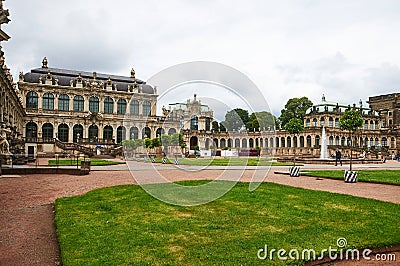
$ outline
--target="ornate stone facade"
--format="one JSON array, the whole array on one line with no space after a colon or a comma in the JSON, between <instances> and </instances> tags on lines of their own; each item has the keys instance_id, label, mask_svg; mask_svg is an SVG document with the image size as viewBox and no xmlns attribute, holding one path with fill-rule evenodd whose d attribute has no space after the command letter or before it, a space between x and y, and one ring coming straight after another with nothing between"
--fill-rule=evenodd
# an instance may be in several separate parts
<instances>
[{"instance_id":1,"label":"ornate stone facade","mask_svg":"<svg viewBox=\"0 0 400 266\"><path fill-rule=\"evenodd\" d=\"M24 134L26 142L26 152L31 153L54 153L59 152L52 139L57 138L64 143L77 143L91 147L104 146L110 148L125 139L134 139L147 137L152 138L169 131L177 132L179 123L162 117L156 117L157 90L144 82L135 78L135 72L132 68L130 77L126 77L67 70L48 67L48 60L44 57L41 68L32 69L30 73L20 75L18 84L23 98L23 106L26 111Z\"/></svg>"},{"instance_id":2,"label":"ornate stone facade","mask_svg":"<svg viewBox=\"0 0 400 266\"><path fill-rule=\"evenodd\" d=\"M23 121L25 114L24 110L22 107L22 100L20 92L14 81L9 69L5 63L5 56L0 45L0 129L1 133L0 142L0 153L20 153L23 145L22 137L23 127ZM8 10L4 10L2 1L0 0L0 41L6 41L10 38L6 33L1 30L1 25L10 21L8 18L9 14Z\"/></svg>"}]
</instances>

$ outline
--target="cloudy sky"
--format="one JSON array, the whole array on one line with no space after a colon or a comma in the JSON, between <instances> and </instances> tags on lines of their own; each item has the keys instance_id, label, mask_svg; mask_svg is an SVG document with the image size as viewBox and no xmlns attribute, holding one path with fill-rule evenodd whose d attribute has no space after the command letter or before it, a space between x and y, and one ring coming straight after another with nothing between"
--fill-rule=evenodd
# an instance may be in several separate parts
<instances>
[{"instance_id":1,"label":"cloudy sky","mask_svg":"<svg viewBox=\"0 0 400 266\"><path fill-rule=\"evenodd\" d=\"M250 78L261 91L274 114L278 116L288 98L306 96L316 103L320 101L323 93L328 100L349 103L358 102L360 98L365 102L369 96L400 91L400 0L379 0L375 1L363 0L320 0L279 1L189 0L144 1L128 0L71 0L65 1L43 0L9 0L4 2L5 8L10 10L11 23L2 27L12 38L3 44L7 64L16 78L19 71L27 72L33 68L40 67L42 58L46 55L51 67L124 75L129 75L131 67L135 68L137 77L145 81L166 68L186 62L197 61L208 61L220 63L234 68ZM186 90L205 98L213 98L212 95L203 95L200 86ZM184 93L178 93L177 102L188 97Z\"/></svg>"}]
</instances>

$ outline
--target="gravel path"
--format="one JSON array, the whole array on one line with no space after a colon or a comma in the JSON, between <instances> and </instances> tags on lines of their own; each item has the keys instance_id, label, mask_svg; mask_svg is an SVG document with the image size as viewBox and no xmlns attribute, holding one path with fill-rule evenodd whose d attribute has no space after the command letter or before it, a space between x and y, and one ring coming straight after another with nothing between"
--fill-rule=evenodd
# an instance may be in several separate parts
<instances>
[{"instance_id":1,"label":"gravel path","mask_svg":"<svg viewBox=\"0 0 400 266\"><path fill-rule=\"evenodd\" d=\"M107 171L93 171L86 176L52 175L37 175L6 177L0 178L0 265L60 265L60 254L55 232L53 204L56 198L69 196L80 195L97 188L125 184L136 184L130 172L126 170L126 166L116 166L113 170L108 167ZM400 186L395 186L363 183L347 184L341 181L326 179L321 180L311 177L294 178L284 175L277 175L270 171L266 181L303 188L327 191L376 199L400 204ZM179 170L166 166L157 166L158 173L167 179L173 181L193 179L214 179L221 176L226 180L233 176L243 174L241 181L247 182L251 180L255 170L242 171L244 169L226 170L219 169L195 171ZM148 164L136 163L134 175L147 178L150 183L154 172L150 171L152 165ZM400 260L400 253L396 257Z\"/></svg>"}]
</instances>

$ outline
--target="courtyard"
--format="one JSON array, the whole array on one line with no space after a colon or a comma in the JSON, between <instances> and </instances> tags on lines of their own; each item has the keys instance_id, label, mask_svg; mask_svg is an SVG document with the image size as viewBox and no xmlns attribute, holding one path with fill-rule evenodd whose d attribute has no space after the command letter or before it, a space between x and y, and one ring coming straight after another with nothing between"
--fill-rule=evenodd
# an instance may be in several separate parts
<instances>
[{"instance_id":1,"label":"courtyard","mask_svg":"<svg viewBox=\"0 0 400 266\"><path fill-rule=\"evenodd\" d=\"M0 200L1 204L0 219L2 225L0 243L0 261L6 265L53 265L61 263L60 250L54 221L55 217L54 202L60 198L83 195L90 191L100 188L123 185L132 185L136 183L125 164L108 166L94 166L91 173L87 176L53 175L5 176L0 179ZM399 239L394 239L399 235L394 228L389 228L393 225L387 217L395 217L399 212L395 210L400 202L400 186L360 182L353 184L348 184L340 180L304 176L296 177L273 173L287 170L287 167L273 166L269 172L264 184L255 193L259 196L264 197L268 189L282 193L282 199L289 200L295 207L297 203L284 195L309 195L316 205L326 203L327 199L339 197L340 205L344 208L354 208L354 203L351 196L355 196L354 201L364 201L363 205L373 208L392 209L380 218L385 224L379 226L373 225L369 230L374 227L384 232L380 240L372 236L369 248L374 248L393 245L399 247ZM256 167L230 166L209 166L200 170L200 166L184 165L177 168L172 165L153 164L140 162L134 162L133 176L147 176L151 178L154 168L170 181L204 182L215 179L224 172L232 172L243 171L239 185L234 190L248 187L242 184L251 180ZM73 202L85 202L85 198L89 197L89 202L96 202L96 198L90 199L91 195L106 195L125 191L132 189L141 197L145 196L137 186L132 188L123 186L104 190L94 191L82 198L74 198ZM220 233L224 231L209 220L203 206L187 208L183 213L201 212L205 215L201 223L211 225L206 231L211 234L216 230ZM398 162L389 162L385 164L373 165L357 165L356 170L398 170ZM303 170L317 170L338 169L332 166L310 165L305 165ZM202 264L218 264L219 260L211 257L210 260L205 260ZM258 250L260 242L254 242L254 246L247 244L247 248ZM142 214L149 217L146 223L151 223L152 216L151 207L148 213ZM150 205L162 203L147 196ZM228 194L229 201L234 201L238 194ZM333 225L333 231L338 230L352 230ZM300 234L297 244L303 243L305 236ZM242 191L237 201L246 202L243 198ZM102 210L113 209L105 203ZM325 215L321 220L325 223L330 219ZM358 241L360 236L352 235L354 241ZM308 224L307 220L299 218L301 223ZM156 260L148 264L159 264L160 260ZM338 218L352 219L351 216L343 216ZM373 199L378 201L359 199L359 197ZM75 265L77 261L70 261L68 265ZM63 217L71 215L72 220L73 214L63 213ZM68 235L73 236L74 231L68 231ZM166 209L174 208L169 205L165 205ZM169 263L174 265L175 260L171 259ZM206 204L206 209L214 205ZM234 233L226 231L227 236ZM321 247L327 243L318 243ZM399 251L393 252L399 257ZM369 241L359 240L365 244ZM255 253L246 255L254 257ZM325 200L315 200L321 197ZM363 219L369 219L367 214ZM112 198L104 201L111 202ZM275 200L279 198L275 193ZM365 211L366 206L360 208ZM113 241L112 237L106 241ZM130 196L129 192L124 197ZM310 201L306 204L314 204ZM224 254L216 254L217 257ZM191 260L185 262L191 264ZM318 225L318 221L313 222ZM278 241L276 245L282 243Z\"/></svg>"}]
</instances>

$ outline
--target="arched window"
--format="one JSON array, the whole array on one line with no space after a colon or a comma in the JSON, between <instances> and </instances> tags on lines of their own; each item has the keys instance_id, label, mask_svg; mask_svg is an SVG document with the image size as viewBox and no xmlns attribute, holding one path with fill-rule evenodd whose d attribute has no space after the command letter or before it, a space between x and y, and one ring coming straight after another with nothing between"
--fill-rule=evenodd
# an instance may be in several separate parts
<instances>
[{"instance_id":1,"label":"arched window","mask_svg":"<svg viewBox=\"0 0 400 266\"><path fill-rule=\"evenodd\" d=\"M284 136L283 138L282 136L280 142L281 140L281 146L282 148L286 147L286 144Z\"/></svg>"},{"instance_id":2,"label":"arched window","mask_svg":"<svg viewBox=\"0 0 400 266\"><path fill-rule=\"evenodd\" d=\"M237 138L235 140L235 148L240 148L240 140L241 139Z\"/></svg>"},{"instance_id":3,"label":"arched window","mask_svg":"<svg viewBox=\"0 0 400 266\"><path fill-rule=\"evenodd\" d=\"M335 137L331 136L329 138L329 145L333 145L334 143L334 138Z\"/></svg>"},{"instance_id":4,"label":"arched window","mask_svg":"<svg viewBox=\"0 0 400 266\"><path fill-rule=\"evenodd\" d=\"M112 140L113 138L113 128L110 126L108 125L104 127L103 130L103 139L106 140Z\"/></svg>"},{"instance_id":5,"label":"arched window","mask_svg":"<svg viewBox=\"0 0 400 266\"><path fill-rule=\"evenodd\" d=\"M146 127L142 129L142 137L143 139L147 138L151 138L152 137L151 135L151 131L149 127Z\"/></svg>"},{"instance_id":6,"label":"arched window","mask_svg":"<svg viewBox=\"0 0 400 266\"><path fill-rule=\"evenodd\" d=\"M298 140L297 136L294 136L293 139L293 147L297 148L298 146Z\"/></svg>"},{"instance_id":7,"label":"arched window","mask_svg":"<svg viewBox=\"0 0 400 266\"><path fill-rule=\"evenodd\" d=\"M279 148L280 146L280 142L279 144L280 140L279 137L276 137L275 140L275 144L276 146L275 147Z\"/></svg>"},{"instance_id":8,"label":"arched window","mask_svg":"<svg viewBox=\"0 0 400 266\"><path fill-rule=\"evenodd\" d=\"M374 128L374 122L372 121L370 121L370 130L373 130Z\"/></svg>"},{"instance_id":9,"label":"arched window","mask_svg":"<svg viewBox=\"0 0 400 266\"><path fill-rule=\"evenodd\" d=\"M247 148L247 139L242 139L242 148Z\"/></svg>"},{"instance_id":10,"label":"arched window","mask_svg":"<svg viewBox=\"0 0 400 266\"><path fill-rule=\"evenodd\" d=\"M264 142L263 144L263 138L260 138L260 143L259 144L260 148L263 148L264 144L263 146Z\"/></svg>"},{"instance_id":11,"label":"arched window","mask_svg":"<svg viewBox=\"0 0 400 266\"><path fill-rule=\"evenodd\" d=\"M53 126L51 123L44 123L42 127L42 136L44 141L47 142L53 139L53 135L54 131Z\"/></svg>"},{"instance_id":12,"label":"arched window","mask_svg":"<svg viewBox=\"0 0 400 266\"><path fill-rule=\"evenodd\" d=\"M73 126L73 142L75 143L82 140L83 136L83 126L79 124L77 124Z\"/></svg>"},{"instance_id":13,"label":"arched window","mask_svg":"<svg viewBox=\"0 0 400 266\"><path fill-rule=\"evenodd\" d=\"M364 129L367 130L368 128L369 123L368 120L365 120L364 125Z\"/></svg>"},{"instance_id":14,"label":"arched window","mask_svg":"<svg viewBox=\"0 0 400 266\"><path fill-rule=\"evenodd\" d=\"M54 95L50 93L45 93L43 96L43 103L42 103L44 111L45 110L54 110Z\"/></svg>"},{"instance_id":15,"label":"arched window","mask_svg":"<svg viewBox=\"0 0 400 266\"><path fill-rule=\"evenodd\" d=\"M147 101L146 100L143 104L143 116L150 116L151 114L151 102Z\"/></svg>"},{"instance_id":16,"label":"arched window","mask_svg":"<svg viewBox=\"0 0 400 266\"><path fill-rule=\"evenodd\" d=\"M69 100L70 100L68 95L66 94L61 94L60 96L59 94L58 103L58 110L63 111L69 111Z\"/></svg>"},{"instance_id":17,"label":"arched window","mask_svg":"<svg viewBox=\"0 0 400 266\"><path fill-rule=\"evenodd\" d=\"M215 148L219 148L218 147L219 142L217 138L214 138L213 140L213 144Z\"/></svg>"},{"instance_id":18,"label":"arched window","mask_svg":"<svg viewBox=\"0 0 400 266\"><path fill-rule=\"evenodd\" d=\"M165 132L163 128L158 128L156 131L156 137L161 137L161 135L165 134Z\"/></svg>"},{"instance_id":19,"label":"arched window","mask_svg":"<svg viewBox=\"0 0 400 266\"><path fill-rule=\"evenodd\" d=\"M193 116L191 119L190 125L190 129L193 130L198 130L198 118L197 116Z\"/></svg>"},{"instance_id":20,"label":"arched window","mask_svg":"<svg viewBox=\"0 0 400 266\"><path fill-rule=\"evenodd\" d=\"M339 136L336 136L335 141L335 145L339 146L340 144L340 140Z\"/></svg>"},{"instance_id":21,"label":"arched window","mask_svg":"<svg viewBox=\"0 0 400 266\"><path fill-rule=\"evenodd\" d=\"M228 148L232 148L232 142L233 142L231 138L229 138L227 144Z\"/></svg>"},{"instance_id":22,"label":"arched window","mask_svg":"<svg viewBox=\"0 0 400 266\"><path fill-rule=\"evenodd\" d=\"M126 130L124 126L119 126L117 129L117 142L118 144L122 142L122 141L126 139Z\"/></svg>"},{"instance_id":23,"label":"arched window","mask_svg":"<svg viewBox=\"0 0 400 266\"><path fill-rule=\"evenodd\" d=\"M375 121L375 130L378 130L379 128L379 126L378 121Z\"/></svg>"},{"instance_id":24,"label":"arched window","mask_svg":"<svg viewBox=\"0 0 400 266\"><path fill-rule=\"evenodd\" d=\"M320 146L320 136L317 135L315 138L315 145L316 147Z\"/></svg>"},{"instance_id":25,"label":"arched window","mask_svg":"<svg viewBox=\"0 0 400 266\"><path fill-rule=\"evenodd\" d=\"M220 141L220 148L225 148L226 146L226 141L223 137Z\"/></svg>"},{"instance_id":26,"label":"arched window","mask_svg":"<svg viewBox=\"0 0 400 266\"><path fill-rule=\"evenodd\" d=\"M136 100L132 100L130 103L130 114L133 115L139 115L139 102Z\"/></svg>"},{"instance_id":27,"label":"arched window","mask_svg":"<svg viewBox=\"0 0 400 266\"><path fill-rule=\"evenodd\" d=\"M393 136L391 139L391 148L394 149L395 147L395 139Z\"/></svg>"},{"instance_id":28,"label":"arched window","mask_svg":"<svg viewBox=\"0 0 400 266\"><path fill-rule=\"evenodd\" d=\"M83 112L84 110L84 100L83 96L78 95L74 97L73 102L74 107L72 108L74 108L74 112Z\"/></svg>"},{"instance_id":29,"label":"arched window","mask_svg":"<svg viewBox=\"0 0 400 266\"><path fill-rule=\"evenodd\" d=\"M335 128L339 128L339 119L337 118L335 118Z\"/></svg>"},{"instance_id":30,"label":"arched window","mask_svg":"<svg viewBox=\"0 0 400 266\"><path fill-rule=\"evenodd\" d=\"M254 148L254 141L251 137L249 140L249 148Z\"/></svg>"},{"instance_id":31,"label":"arched window","mask_svg":"<svg viewBox=\"0 0 400 266\"><path fill-rule=\"evenodd\" d=\"M138 131L139 131L137 127L131 127L130 130L130 137L131 141L133 139L138 139Z\"/></svg>"},{"instance_id":32,"label":"arched window","mask_svg":"<svg viewBox=\"0 0 400 266\"><path fill-rule=\"evenodd\" d=\"M300 146L301 148L305 147L304 142L305 144L304 140L304 136L300 136Z\"/></svg>"},{"instance_id":33,"label":"arched window","mask_svg":"<svg viewBox=\"0 0 400 266\"><path fill-rule=\"evenodd\" d=\"M306 138L307 143L307 147L310 148L312 145L312 140L310 135L309 134Z\"/></svg>"},{"instance_id":34,"label":"arched window","mask_svg":"<svg viewBox=\"0 0 400 266\"><path fill-rule=\"evenodd\" d=\"M88 132L89 134L88 135L90 142L97 142L98 138L98 126L96 125L90 125L89 128L89 132Z\"/></svg>"},{"instance_id":35,"label":"arched window","mask_svg":"<svg viewBox=\"0 0 400 266\"><path fill-rule=\"evenodd\" d=\"M31 138L35 138L36 140L37 136L37 124L33 122L28 122L26 126L26 138L31 139Z\"/></svg>"},{"instance_id":36,"label":"arched window","mask_svg":"<svg viewBox=\"0 0 400 266\"><path fill-rule=\"evenodd\" d=\"M29 91L26 97L26 108L29 109L38 109L38 94L35 92L33 91Z\"/></svg>"},{"instance_id":37,"label":"arched window","mask_svg":"<svg viewBox=\"0 0 400 266\"><path fill-rule=\"evenodd\" d=\"M320 126L325 126L325 119L326 118L322 117L320 119Z\"/></svg>"},{"instance_id":38,"label":"arched window","mask_svg":"<svg viewBox=\"0 0 400 266\"><path fill-rule=\"evenodd\" d=\"M58 127L58 139L63 142L68 142L69 140L69 128L67 124L60 124Z\"/></svg>"},{"instance_id":39,"label":"arched window","mask_svg":"<svg viewBox=\"0 0 400 266\"><path fill-rule=\"evenodd\" d=\"M307 119L306 122L306 127L310 127L311 123L310 124L310 119Z\"/></svg>"},{"instance_id":40,"label":"arched window","mask_svg":"<svg viewBox=\"0 0 400 266\"><path fill-rule=\"evenodd\" d=\"M351 139L349 136L347 139L347 146L351 146L352 145L351 140Z\"/></svg>"},{"instance_id":41,"label":"arched window","mask_svg":"<svg viewBox=\"0 0 400 266\"><path fill-rule=\"evenodd\" d=\"M110 97L105 97L104 102L104 113L107 114L112 114L113 112L114 102L112 98Z\"/></svg>"},{"instance_id":42,"label":"arched window","mask_svg":"<svg viewBox=\"0 0 400 266\"><path fill-rule=\"evenodd\" d=\"M168 131L168 135L172 135L176 133L176 129L174 128L170 128Z\"/></svg>"},{"instance_id":43,"label":"arched window","mask_svg":"<svg viewBox=\"0 0 400 266\"><path fill-rule=\"evenodd\" d=\"M383 137L381 141L382 141L382 146L389 146L387 145L388 143L387 142L387 138L385 137Z\"/></svg>"},{"instance_id":44,"label":"arched window","mask_svg":"<svg viewBox=\"0 0 400 266\"><path fill-rule=\"evenodd\" d=\"M93 113L98 113L99 111L99 98L95 97L96 96L91 96L89 99L89 111Z\"/></svg>"},{"instance_id":45,"label":"arched window","mask_svg":"<svg viewBox=\"0 0 400 266\"><path fill-rule=\"evenodd\" d=\"M208 117L206 117L205 122L205 130L209 131L211 128L211 119Z\"/></svg>"},{"instance_id":46,"label":"arched window","mask_svg":"<svg viewBox=\"0 0 400 266\"><path fill-rule=\"evenodd\" d=\"M329 118L328 126L331 127L335 126L333 124L333 119L334 118L330 117Z\"/></svg>"},{"instance_id":47,"label":"arched window","mask_svg":"<svg viewBox=\"0 0 400 266\"><path fill-rule=\"evenodd\" d=\"M313 121L313 125L314 127L318 126L318 122L317 118L314 118Z\"/></svg>"},{"instance_id":48,"label":"arched window","mask_svg":"<svg viewBox=\"0 0 400 266\"><path fill-rule=\"evenodd\" d=\"M274 146L274 140L271 136L270 141L270 147L273 148Z\"/></svg>"},{"instance_id":49,"label":"arched window","mask_svg":"<svg viewBox=\"0 0 400 266\"><path fill-rule=\"evenodd\" d=\"M125 99L119 99L117 103L117 114L125 115L126 113L126 109L127 103Z\"/></svg>"},{"instance_id":50,"label":"arched window","mask_svg":"<svg viewBox=\"0 0 400 266\"><path fill-rule=\"evenodd\" d=\"M288 148L292 147L291 141L291 137L289 136L288 135L286 142L287 140L287 146Z\"/></svg>"},{"instance_id":51,"label":"arched window","mask_svg":"<svg viewBox=\"0 0 400 266\"><path fill-rule=\"evenodd\" d=\"M268 138L265 138L265 147L268 148L269 147L269 143Z\"/></svg>"}]
</instances>

